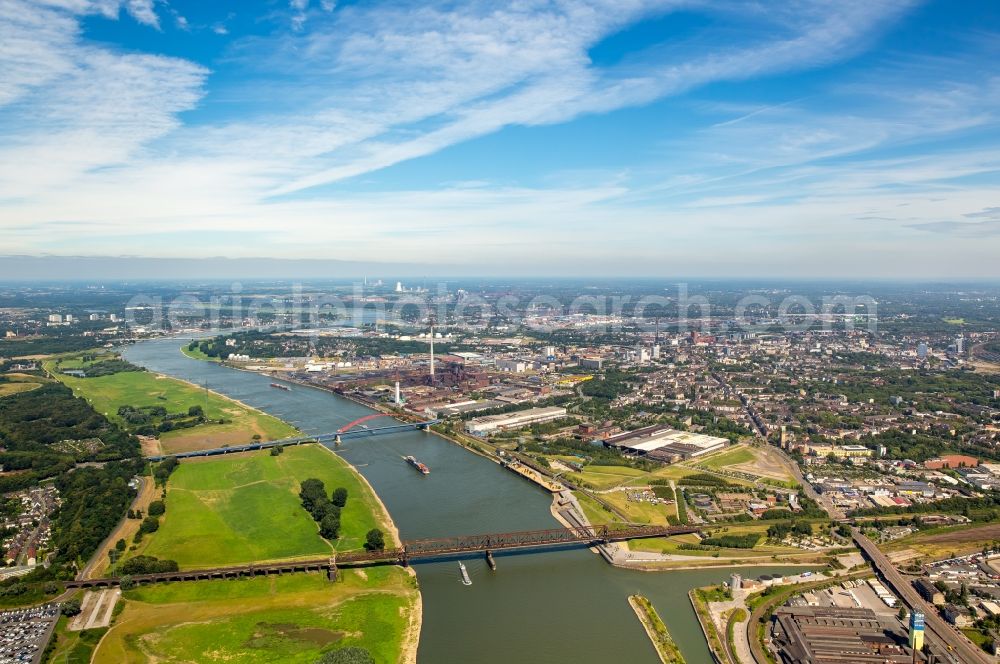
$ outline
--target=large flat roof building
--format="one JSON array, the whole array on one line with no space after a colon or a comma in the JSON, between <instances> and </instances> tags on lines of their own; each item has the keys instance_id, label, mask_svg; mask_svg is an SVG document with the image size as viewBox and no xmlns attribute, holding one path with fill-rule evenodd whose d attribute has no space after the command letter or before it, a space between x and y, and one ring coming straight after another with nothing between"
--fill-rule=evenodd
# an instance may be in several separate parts
<instances>
[{"instance_id":1,"label":"large flat roof building","mask_svg":"<svg viewBox=\"0 0 1000 664\"><path fill-rule=\"evenodd\" d=\"M565 417L567 413L566 409L561 407L547 407L545 408L536 408L504 414L479 417L469 420L465 426L467 432L473 435L487 435L492 433L550 421Z\"/></svg>"},{"instance_id":2,"label":"large flat roof building","mask_svg":"<svg viewBox=\"0 0 1000 664\"><path fill-rule=\"evenodd\" d=\"M656 460L668 462L680 459L699 456L722 449L729 443L728 439L704 434L681 431L660 424L606 438L603 442L606 447L616 449L625 454L647 457Z\"/></svg>"},{"instance_id":3,"label":"large flat roof building","mask_svg":"<svg viewBox=\"0 0 1000 664\"><path fill-rule=\"evenodd\" d=\"M871 609L827 607L792 607L784 606L774 612L773 641L781 661L787 664L907 664L913 661L912 651L907 647L905 637L898 628L888 621L883 622Z\"/></svg>"}]
</instances>

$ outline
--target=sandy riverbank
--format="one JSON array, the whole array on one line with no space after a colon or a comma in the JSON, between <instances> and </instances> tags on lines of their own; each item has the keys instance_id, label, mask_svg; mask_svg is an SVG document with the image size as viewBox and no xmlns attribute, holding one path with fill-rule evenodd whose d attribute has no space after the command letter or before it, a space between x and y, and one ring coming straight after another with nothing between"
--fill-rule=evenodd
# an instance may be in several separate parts
<instances>
[{"instance_id":1,"label":"sandy riverbank","mask_svg":"<svg viewBox=\"0 0 1000 664\"><path fill-rule=\"evenodd\" d=\"M404 638L400 660L403 664L415 664L417 655L422 624L422 597L417 584L415 602L411 610ZM381 520L388 530L388 538L394 546L399 547L402 543L400 533L387 508L381 498L365 476L361 473L351 464L345 461L350 469L367 488L374 498L380 512ZM318 386L282 377L282 379L292 383L322 390L336 394L331 390ZM240 401L220 394L220 396L232 402L260 413L267 414ZM325 450L339 459L344 460L336 452L325 445L319 445ZM416 580L416 574L411 567L406 567L406 571ZM176 379L189 384L194 384L182 379ZM188 358L199 360L185 354ZM184 355L182 346L180 352ZM370 407L369 404L360 404Z\"/></svg>"},{"instance_id":2,"label":"sandy riverbank","mask_svg":"<svg viewBox=\"0 0 1000 664\"><path fill-rule=\"evenodd\" d=\"M415 586L416 598L409 617L400 657L401 664L416 664L416 660L422 624L422 597L418 585ZM381 514L381 521L387 526L389 539L395 547L401 546L402 542L399 531L388 510L381 498L364 475L348 462L348 466L366 487L374 498ZM336 452L325 445L319 446L339 459L344 460ZM416 574L412 567L405 567L406 571L416 580Z\"/></svg>"}]
</instances>

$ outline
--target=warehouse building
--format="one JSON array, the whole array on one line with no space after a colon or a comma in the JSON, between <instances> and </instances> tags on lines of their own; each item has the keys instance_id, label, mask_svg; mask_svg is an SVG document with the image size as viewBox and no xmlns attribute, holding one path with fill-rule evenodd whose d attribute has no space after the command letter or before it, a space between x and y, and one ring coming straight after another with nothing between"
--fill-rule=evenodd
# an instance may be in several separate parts
<instances>
[{"instance_id":1,"label":"warehouse building","mask_svg":"<svg viewBox=\"0 0 1000 664\"><path fill-rule=\"evenodd\" d=\"M788 664L897 664L908 664L913 661L913 653L906 644L906 637L897 626L883 621L870 609L807 606L799 607L779 607L774 614L773 643L781 662Z\"/></svg>"},{"instance_id":2,"label":"warehouse building","mask_svg":"<svg viewBox=\"0 0 1000 664\"><path fill-rule=\"evenodd\" d=\"M637 456L668 463L699 456L722 449L729 443L729 439L696 433L676 430L666 426L656 425L606 438L603 442L606 447L616 449L626 455Z\"/></svg>"},{"instance_id":3,"label":"warehouse building","mask_svg":"<svg viewBox=\"0 0 1000 664\"><path fill-rule=\"evenodd\" d=\"M567 413L566 409L561 407L547 407L545 408L536 408L504 414L479 417L469 420L465 426L467 432L473 435L481 436L497 432L555 420L565 417Z\"/></svg>"}]
</instances>

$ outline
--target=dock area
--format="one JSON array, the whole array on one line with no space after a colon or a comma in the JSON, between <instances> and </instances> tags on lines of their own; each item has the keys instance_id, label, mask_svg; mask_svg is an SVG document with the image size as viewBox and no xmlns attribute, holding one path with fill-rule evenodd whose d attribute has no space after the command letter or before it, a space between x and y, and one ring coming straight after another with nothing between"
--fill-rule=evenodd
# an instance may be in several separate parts
<instances>
[{"instance_id":1,"label":"dock area","mask_svg":"<svg viewBox=\"0 0 1000 664\"><path fill-rule=\"evenodd\" d=\"M553 493L558 493L566 489L563 485L551 479L518 461L509 459L501 462L501 465Z\"/></svg>"}]
</instances>

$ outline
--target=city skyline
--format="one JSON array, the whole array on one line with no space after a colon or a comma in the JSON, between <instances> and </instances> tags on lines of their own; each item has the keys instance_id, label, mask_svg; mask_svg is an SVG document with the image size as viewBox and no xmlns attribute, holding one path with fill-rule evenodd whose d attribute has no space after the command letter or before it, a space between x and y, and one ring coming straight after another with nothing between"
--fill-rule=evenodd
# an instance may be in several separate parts
<instances>
[{"instance_id":1,"label":"city skyline","mask_svg":"<svg viewBox=\"0 0 1000 664\"><path fill-rule=\"evenodd\" d=\"M926 2L719 3L592 0L520 3L501 8L491 3L219 2L132 0L12 0L0 6L0 126L0 255L313 260L448 266L446 274L994 278L1000 241L997 38L1000 15L995 7Z\"/></svg>"}]
</instances>

